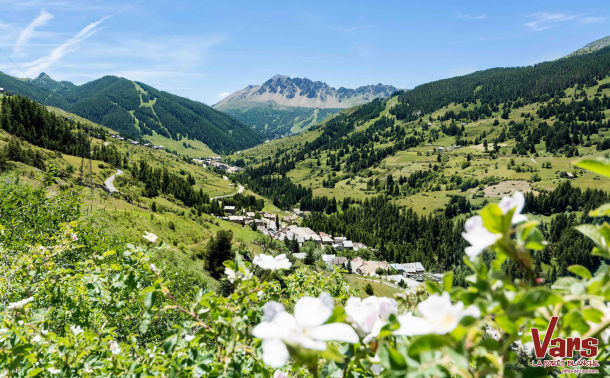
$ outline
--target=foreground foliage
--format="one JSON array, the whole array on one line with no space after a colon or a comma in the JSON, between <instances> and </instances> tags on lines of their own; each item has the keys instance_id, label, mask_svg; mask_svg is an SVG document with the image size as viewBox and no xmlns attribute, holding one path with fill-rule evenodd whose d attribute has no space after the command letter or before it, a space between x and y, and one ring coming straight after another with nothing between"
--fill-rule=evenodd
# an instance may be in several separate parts
<instances>
[{"instance_id":1,"label":"foreground foliage","mask_svg":"<svg viewBox=\"0 0 610 378\"><path fill-rule=\"evenodd\" d=\"M546 245L536 223L522 214L524 197L518 193L495 204L489 204L466 222L463 236L469 242L463 262L472 270L465 287L452 287L453 273L446 273L441 284L428 282L424 290L394 298L357 298L338 272L317 272L304 268L295 269L288 256L257 255L250 263L237 254L234 261L225 261L225 295L191 289L188 281L179 276L168 275L153 261L152 252L162 247L162 236L144 235L142 247L116 245L79 220L79 199L72 193L49 195L44 188L31 188L17 183L3 185L0 200L2 231L0 257L0 375L17 376L75 375L92 376L118 375L273 376L398 376L512 376L559 373L558 368L529 367L532 341L531 327L546 330L553 315L561 317L553 337L594 337L599 339L598 370L607 373L610 302L610 273L604 268L593 274L584 266L574 265L568 268L574 274L545 285L536 275L531 254ZM589 212L602 221L577 227L596 244L592 254L609 259L610 225L602 219L610 214L608 204ZM610 177L610 161L602 159L579 162L581 167ZM513 280L502 266L509 262L519 265L524 278Z\"/></svg>"}]
</instances>

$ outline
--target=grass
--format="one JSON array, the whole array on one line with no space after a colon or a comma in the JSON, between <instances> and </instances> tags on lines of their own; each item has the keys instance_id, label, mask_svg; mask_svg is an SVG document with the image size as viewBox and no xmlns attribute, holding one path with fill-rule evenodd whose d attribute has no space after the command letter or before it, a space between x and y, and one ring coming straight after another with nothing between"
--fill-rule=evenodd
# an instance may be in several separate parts
<instances>
[{"instance_id":1,"label":"grass","mask_svg":"<svg viewBox=\"0 0 610 378\"><path fill-rule=\"evenodd\" d=\"M365 278L360 276L349 274L344 274L344 277L352 287L358 290L358 294L361 298L365 298L369 296L365 291L368 284L370 284L373 289L373 295L377 296L388 297L393 297L393 295L401 292L400 290L391 286L384 284L378 279L369 278Z\"/></svg>"}]
</instances>

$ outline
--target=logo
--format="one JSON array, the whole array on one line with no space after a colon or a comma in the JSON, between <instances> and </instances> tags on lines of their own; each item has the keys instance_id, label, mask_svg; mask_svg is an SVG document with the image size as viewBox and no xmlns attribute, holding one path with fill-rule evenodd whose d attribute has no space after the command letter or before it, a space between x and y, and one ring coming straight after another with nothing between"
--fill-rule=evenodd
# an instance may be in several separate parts
<instances>
[{"instance_id":1,"label":"logo","mask_svg":"<svg viewBox=\"0 0 610 378\"><path fill-rule=\"evenodd\" d=\"M553 334L557 326L559 320L559 316L553 316L543 339L541 338L540 331L536 328L531 328L535 355L538 360L532 360L531 366L546 367L568 367L571 369L561 369L561 373L584 374L595 374L599 372L595 369L582 369L600 367L599 362L591 359L597 356L599 340L593 337L583 338L577 337L559 338L561 337L553 338ZM542 360L548 355L554 358L549 360ZM580 358L575 360L576 352Z\"/></svg>"}]
</instances>

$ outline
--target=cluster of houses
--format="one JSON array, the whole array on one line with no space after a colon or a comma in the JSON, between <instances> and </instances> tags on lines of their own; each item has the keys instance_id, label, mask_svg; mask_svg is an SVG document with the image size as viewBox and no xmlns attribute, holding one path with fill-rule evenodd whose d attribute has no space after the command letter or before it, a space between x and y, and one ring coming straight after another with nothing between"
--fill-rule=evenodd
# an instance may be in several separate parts
<instances>
[{"instance_id":1,"label":"cluster of houses","mask_svg":"<svg viewBox=\"0 0 610 378\"><path fill-rule=\"evenodd\" d=\"M300 246L309 241L320 247L331 246L337 251L350 250L357 251L368 247L362 243L353 241L341 236L335 236L322 232L317 233L308 227L300 227L295 224L303 213L295 208L290 216L283 217L280 221L275 214L264 212L244 212L237 214L235 206L224 206L225 213L230 214L222 219L243 225L254 225L258 231L279 241L296 240ZM338 256L334 254L322 254L320 259L330 266L338 266L350 270L354 274L369 276L376 276L379 270L389 273L394 270L399 276L422 280L426 270L420 262L396 264L391 264L385 261L370 261L357 257L350 260L346 257ZM305 259L306 252L292 254L296 259Z\"/></svg>"},{"instance_id":2,"label":"cluster of houses","mask_svg":"<svg viewBox=\"0 0 610 378\"><path fill-rule=\"evenodd\" d=\"M195 163L201 165L204 167L208 167L216 168L227 173L234 173L239 172L242 168L234 166L221 162L221 157L215 156L216 157L200 158L195 158L191 160Z\"/></svg>"},{"instance_id":3,"label":"cluster of houses","mask_svg":"<svg viewBox=\"0 0 610 378\"><path fill-rule=\"evenodd\" d=\"M154 145L148 142L141 144L145 147L152 148L156 150L165 150L165 147L164 147L160 145ZM118 134L110 133L111 138L112 138L116 140L123 141L126 139ZM128 139L127 141L132 145L140 145L140 143L138 140Z\"/></svg>"},{"instance_id":4,"label":"cluster of houses","mask_svg":"<svg viewBox=\"0 0 610 378\"><path fill-rule=\"evenodd\" d=\"M5 90L4 88L0 87L0 94L3 94L7 96L12 96L13 93L9 90Z\"/></svg>"}]
</instances>

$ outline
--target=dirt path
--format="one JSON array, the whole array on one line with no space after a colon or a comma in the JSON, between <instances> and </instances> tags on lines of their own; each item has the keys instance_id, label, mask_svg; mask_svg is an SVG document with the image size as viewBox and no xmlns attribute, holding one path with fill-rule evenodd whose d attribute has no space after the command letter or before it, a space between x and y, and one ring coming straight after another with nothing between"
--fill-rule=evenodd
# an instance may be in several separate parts
<instances>
[{"instance_id":1,"label":"dirt path","mask_svg":"<svg viewBox=\"0 0 610 378\"><path fill-rule=\"evenodd\" d=\"M111 194L119 191L116 188L113 183L115 178L123 173L122 169L117 169L116 173L115 173L109 177L105 180L104 184L107 189Z\"/></svg>"},{"instance_id":2,"label":"dirt path","mask_svg":"<svg viewBox=\"0 0 610 378\"><path fill-rule=\"evenodd\" d=\"M212 200L229 197L231 197L237 194L241 193L245 190L244 186L238 183L238 191L234 193L213 197L210 199Z\"/></svg>"}]
</instances>

